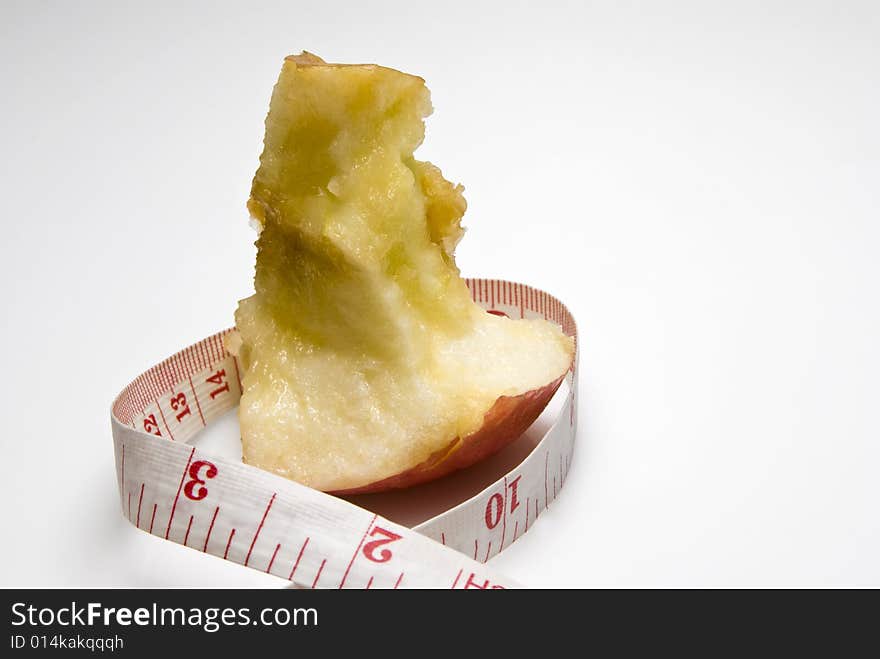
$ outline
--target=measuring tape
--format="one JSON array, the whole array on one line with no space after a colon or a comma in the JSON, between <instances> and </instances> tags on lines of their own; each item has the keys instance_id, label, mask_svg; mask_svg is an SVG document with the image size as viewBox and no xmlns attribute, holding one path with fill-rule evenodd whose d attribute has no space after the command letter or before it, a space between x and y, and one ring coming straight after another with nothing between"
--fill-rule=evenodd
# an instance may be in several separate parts
<instances>
[{"instance_id":1,"label":"measuring tape","mask_svg":"<svg viewBox=\"0 0 880 659\"><path fill-rule=\"evenodd\" d=\"M283 578L305 588L413 588L492 589L516 586L514 582L483 565L525 533L560 491L570 466L576 432L577 354L558 394L564 395L563 405L533 450L520 464L464 502L408 529L357 505L243 463L217 458L190 444L202 429L238 404L241 395L240 366L222 345L227 329L186 348L146 371L125 387L113 403L111 417L119 490L124 514L131 523L150 534ZM543 318L559 324L564 332L577 340L574 319L566 307L555 297L525 285L497 280L467 279L468 287L475 301L490 312L516 318Z\"/></svg>"}]
</instances>

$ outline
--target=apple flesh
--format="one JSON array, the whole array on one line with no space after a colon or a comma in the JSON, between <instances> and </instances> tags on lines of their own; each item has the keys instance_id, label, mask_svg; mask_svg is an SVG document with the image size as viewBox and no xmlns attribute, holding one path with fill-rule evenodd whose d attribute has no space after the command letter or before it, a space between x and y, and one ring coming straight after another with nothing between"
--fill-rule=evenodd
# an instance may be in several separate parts
<instances>
[{"instance_id":1,"label":"apple flesh","mask_svg":"<svg viewBox=\"0 0 880 659\"><path fill-rule=\"evenodd\" d=\"M540 415L562 382L563 376L545 386L517 396L501 396L486 414L482 426L475 432L463 438L457 438L449 445L436 452L422 463L397 475L363 486L334 492L334 494L345 495L374 493L413 486L433 480L474 464L500 450L511 441L519 437Z\"/></svg>"},{"instance_id":2,"label":"apple flesh","mask_svg":"<svg viewBox=\"0 0 880 659\"><path fill-rule=\"evenodd\" d=\"M431 111L429 92L420 78L380 66L327 64L311 54L287 58L270 102L263 152L247 208L260 227L254 295L240 302L228 347L244 367L240 420L244 461L321 490L347 493L377 491L424 482L477 462L519 435L539 415L572 362L573 343L555 324L538 319L514 320L489 314L474 303L454 261L454 250L463 233L460 222L466 206L461 187L448 182L437 168L412 156L424 136L424 119Z\"/></svg>"}]
</instances>

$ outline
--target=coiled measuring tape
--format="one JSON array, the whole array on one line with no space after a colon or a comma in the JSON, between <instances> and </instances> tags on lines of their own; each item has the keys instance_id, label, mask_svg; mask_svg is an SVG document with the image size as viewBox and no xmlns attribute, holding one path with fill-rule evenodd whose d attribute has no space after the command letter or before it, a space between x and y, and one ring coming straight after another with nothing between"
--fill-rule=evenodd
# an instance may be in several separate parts
<instances>
[{"instance_id":1,"label":"coiled measuring tape","mask_svg":"<svg viewBox=\"0 0 880 659\"><path fill-rule=\"evenodd\" d=\"M560 491L570 467L576 431L577 355L556 396L564 396L561 407L527 457L472 497L410 528L340 498L310 488L249 465L211 455L190 443L203 428L237 405L242 392L238 362L222 345L227 329L182 350L137 377L119 394L112 406L111 418L119 489L124 516L139 530L279 577L303 588L506 588L518 585L484 564L525 533ZM563 331L577 341L575 321L568 309L555 297L525 285L497 280L467 279L468 287L475 301L488 311L516 318L544 318L560 325Z\"/></svg>"}]
</instances>

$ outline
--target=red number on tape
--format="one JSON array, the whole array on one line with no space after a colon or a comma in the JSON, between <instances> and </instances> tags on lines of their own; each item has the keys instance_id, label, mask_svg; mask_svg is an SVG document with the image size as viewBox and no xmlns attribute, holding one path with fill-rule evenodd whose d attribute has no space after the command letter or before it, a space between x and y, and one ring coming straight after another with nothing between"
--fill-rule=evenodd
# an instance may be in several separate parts
<instances>
[{"instance_id":1,"label":"red number on tape","mask_svg":"<svg viewBox=\"0 0 880 659\"><path fill-rule=\"evenodd\" d=\"M209 393L212 400L216 398L219 394L229 391L229 384L225 379L226 376L225 369L220 369L214 374L206 379L206 382L221 385L214 389Z\"/></svg>"},{"instance_id":2,"label":"red number on tape","mask_svg":"<svg viewBox=\"0 0 880 659\"><path fill-rule=\"evenodd\" d=\"M191 479L184 485L184 493L186 497L192 500L197 501L204 499L208 494L208 490L205 486L205 481L200 476L200 472L203 468L207 468L204 473L204 478L211 479L217 476L218 470L216 466L210 462L201 460L192 463L188 472ZM198 485L198 491L194 490Z\"/></svg>"},{"instance_id":3,"label":"red number on tape","mask_svg":"<svg viewBox=\"0 0 880 659\"><path fill-rule=\"evenodd\" d=\"M503 498L501 494L495 493L488 500L485 511L485 523L488 529L494 529L501 520L503 514L504 502Z\"/></svg>"},{"instance_id":4,"label":"red number on tape","mask_svg":"<svg viewBox=\"0 0 880 659\"><path fill-rule=\"evenodd\" d=\"M178 422L181 422L184 417L190 414L190 409L187 403L186 395L182 392L177 394L173 394L170 403L173 410L177 413L176 418Z\"/></svg>"},{"instance_id":5,"label":"red number on tape","mask_svg":"<svg viewBox=\"0 0 880 659\"><path fill-rule=\"evenodd\" d=\"M145 431L154 435L158 436L162 436L156 419L155 414L150 414L144 418L143 425Z\"/></svg>"},{"instance_id":6,"label":"red number on tape","mask_svg":"<svg viewBox=\"0 0 880 659\"><path fill-rule=\"evenodd\" d=\"M492 584L487 580L483 581L482 585L478 584L474 579L475 575L471 573L466 582L464 589L505 589L503 586Z\"/></svg>"},{"instance_id":7,"label":"red number on tape","mask_svg":"<svg viewBox=\"0 0 880 659\"><path fill-rule=\"evenodd\" d=\"M510 513L513 514L520 504L517 497L517 489L518 483L521 479L521 474L508 484L508 488L510 491Z\"/></svg>"},{"instance_id":8,"label":"red number on tape","mask_svg":"<svg viewBox=\"0 0 880 659\"><path fill-rule=\"evenodd\" d=\"M370 560L374 562L381 563L389 561L392 557L392 553L388 548L382 548L376 556L376 550L384 545L392 542L401 539L400 535L379 527L374 527L370 534L370 538L378 535L385 536L380 539L374 540L366 543L363 548L364 555Z\"/></svg>"}]
</instances>

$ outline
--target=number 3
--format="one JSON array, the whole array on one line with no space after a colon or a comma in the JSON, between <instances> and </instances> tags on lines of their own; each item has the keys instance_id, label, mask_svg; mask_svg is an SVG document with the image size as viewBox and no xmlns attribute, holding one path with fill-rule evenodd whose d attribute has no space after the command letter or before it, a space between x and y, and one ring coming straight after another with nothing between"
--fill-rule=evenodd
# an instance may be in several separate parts
<instances>
[{"instance_id":1,"label":"number 3","mask_svg":"<svg viewBox=\"0 0 880 659\"><path fill-rule=\"evenodd\" d=\"M211 462L199 460L193 463L189 469L189 475L191 479L184 485L184 493L186 497L194 501L198 501L203 499L208 495L208 490L205 486L205 479L211 479L217 476L218 470L216 466ZM200 477L200 471L207 466L207 468L204 472L204 479ZM198 490L194 489L198 486Z\"/></svg>"}]
</instances>

